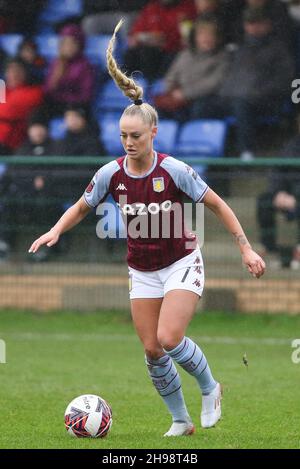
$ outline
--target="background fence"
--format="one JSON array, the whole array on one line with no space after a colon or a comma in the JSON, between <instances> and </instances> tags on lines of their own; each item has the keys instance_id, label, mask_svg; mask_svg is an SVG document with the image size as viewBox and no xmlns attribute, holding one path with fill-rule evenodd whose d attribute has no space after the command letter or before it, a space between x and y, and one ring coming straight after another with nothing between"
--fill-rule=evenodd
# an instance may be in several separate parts
<instances>
[{"instance_id":1,"label":"background fence","mask_svg":"<svg viewBox=\"0 0 300 469\"><path fill-rule=\"evenodd\" d=\"M0 239L0 308L16 308L46 311L57 309L73 309L83 311L99 309L128 309L128 283L126 259L126 239L112 239L100 240L96 235L97 216L92 211L79 226L63 236L56 248L45 248L37 255L28 254L28 249L33 240L51 227L66 209L80 197L96 170L103 164L109 162L109 158L75 158L1 157L0 162L1 166ZM267 273L259 280L252 278L242 266L239 251L234 242L214 214L205 209L205 237L203 251L206 274L206 289L198 309L250 312L286 312L292 314L300 314L300 273L297 262L293 261L293 251L298 239L297 211L289 214L277 213L276 220L279 248L278 253L266 255ZM232 207L240 220L250 241L255 249L262 253L261 232L257 215L257 203L261 194L266 193L271 172L276 166L287 182L295 179L299 173L299 162L295 160L267 159L259 158L248 164L234 158L218 159L193 158L185 161L203 168L203 177Z\"/></svg>"}]
</instances>

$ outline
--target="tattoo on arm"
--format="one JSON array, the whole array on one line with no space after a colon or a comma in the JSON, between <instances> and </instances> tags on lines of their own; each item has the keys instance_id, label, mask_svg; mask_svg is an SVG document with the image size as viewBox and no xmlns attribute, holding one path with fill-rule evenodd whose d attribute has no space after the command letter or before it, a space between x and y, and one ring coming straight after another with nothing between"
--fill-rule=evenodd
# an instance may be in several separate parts
<instances>
[{"instance_id":1,"label":"tattoo on arm","mask_svg":"<svg viewBox=\"0 0 300 469\"><path fill-rule=\"evenodd\" d=\"M233 233L236 240L239 245L244 246L249 244L245 236L237 233Z\"/></svg>"}]
</instances>

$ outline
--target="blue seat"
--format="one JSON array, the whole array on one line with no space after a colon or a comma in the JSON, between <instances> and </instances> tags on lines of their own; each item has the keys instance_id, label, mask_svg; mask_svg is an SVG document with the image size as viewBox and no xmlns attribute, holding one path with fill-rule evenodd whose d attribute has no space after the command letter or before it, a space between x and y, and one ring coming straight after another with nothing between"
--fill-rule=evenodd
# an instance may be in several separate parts
<instances>
[{"instance_id":1,"label":"blue seat","mask_svg":"<svg viewBox=\"0 0 300 469\"><path fill-rule=\"evenodd\" d=\"M165 80L163 79L159 79L154 82L150 84L149 84L147 92L147 101L151 104L153 105L154 101L154 97L160 94L162 94L166 91L166 87Z\"/></svg>"},{"instance_id":2,"label":"blue seat","mask_svg":"<svg viewBox=\"0 0 300 469\"><path fill-rule=\"evenodd\" d=\"M82 16L83 12L83 0L48 0L48 4L41 13L39 17L39 21L43 23L58 23L70 17Z\"/></svg>"},{"instance_id":3,"label":"blue seat","mask_svg":"<svg viewBox=\"0 0 300 469\"><path fill-rule=\"evenodd\" d=\"M118 121L118 123L120 119L123 111L123 109L121 110L117 110L113 111L103 112L99 117L99 122L101 122L103 120L109 120Z\"/></svg>"},{"instance_id":4,"label":"blue seat","mask_svg":"<svg viewBox=\"0 0 300 469\"><path fill-rule=\"evenodd\" d=\"M86 39L85 51L85 55L89 60L93 64L98 66L102 69L106 69L106 51L109 41L112 37L109 35L97 35L93 36L87 36ZM117 61L119 56L116 55ZM116 52L118 49L116 47Z\"/></svg>"},{"instance_id":5,"label":"blue seat","mask_svg":"<svg viewBox=\"0 0 300 469\"><path fill-rule=\"evenodd\" d=\"M176 145L176 152L179 158L183 160L187 157L189 158L198 157L220 157L224 155L225 143L228 124L224 121L220 120L197 120L188 122L182 126L177 144ZM193 168L201 176L205 176L206 167L205 165L191 164Z\"/></svg>"},{"instance_id":6,"label":"blue seat","mask_svg":"<svg viewBox=\"0 0 300 469\"><path fill-rule=\"evenodd\" d=\"M168 154L172 154L175 150L175 146L178 129L178 123L173 120L160 120L159 122L157 135L154 140L155 149L160 152Z\"/></svg>"},{"instance_id":7,"label":"blue seat","mask_svg":"<svg viewBox=\"0 0 300 469\"><path fill-rule=\"evenodd\" d=\"M113 81L109 80L103 85L96 99L96 107L97 113L100 111L120 111L124 110L124 108L130 104L130 100L126 97L123 94Z\"/></svg>"},{"instance_id":8,"label":"blue seat","mask_svg":"<svg viewBox=\"0 0 300 469\"><path fill-rule=\"evenodd\" d=\"M101 130L101 134L100 136L103 143L105 147L107 154L113 156L119 156L124 154L125 152L121 142L120 137L119 118L113 117L113 115L104 116L98 121L99 126Z\"/></svg>"},{"instance_id":9,"label":"blue seat","mask_svg":"<svg viewBox=\"0 0 300 469\"><path fill-rule=\"evenodd\" d=\"M23 40L23 36L20 34L5 34L0 36L0 46L3 51L8 55L10 56L14 56L17 54L19 46Z\"/></svg>"},{"instance_id":10,"label":"blue seat","mask_svg":"<svg viewBox=\"0 0 300 469\"><path fill-rule=\"evenodd\" d=\"M106 69L106 51L110 37L105 35L97 35L95 36L88 36L86 39L84 54L91 63L98 66L102 69ZM58 54L60 38L59 35L53 34L40 34L36 36L36 40L40 54L48 60L55 58ZM117 55L116 56L119 63Z\"/></svg>"},{"instance_id":11,"label":"blue seat","mask_svg":"<svg viewBox=\"0 0 300 469\"><path fill-rule=\"evenodd\" d=\"M218 157L223 156L227 129L227 122L220 120L215 120L211 119L203 120L199 119L199 120L190 121L183 125L180 131L179 138L176 146L176 150L178 155L191 157L195 156Z\"/></svg>"},{"instance_id":12,"label":"blue seat","mask_svg":"<svg viewBox=\"0 0 300 469\"><path fill-rule=\"evenodd\" d=\"M123 111L131 102L120 90L116 85L113 80L108 80L103 86L96 100L96 112L98 115L103 112L112 111ZM143 87L145 94L147 91L147 82L143 79L137 78L135 81Z\"/></svg>"},{"instance_id":13,"label":"blue seat","mask_svg":"<svg viewBox=\"0 0 300 469\"><path fill-rule=\"evenodd\" d=\"M108 44L109 38L108 36L90 36L86 38L85 52L84 50L85 55L89 60L92 64L99 65L103 70L106 66L106 49ZM58 55L60 38L59 35L53 34L41 34L36 36L36 40L40 54L48 60L52 60L54 58Z\"/></svg>"},{"instance_id":14,"label":"blue seat","mask_svg":"<svg viewBox=\"0 0 300 469\"><path fill-rule=\"evenodd\" d=\"M35 37L35 38L38 48L39 53L47 60L50 61L56 57L57 57L59 48L59 36L54 34L50 34L48 35L40 35Z\"/></svg>"},{"instance_id":15,"label":"blue seat","mask_svg":"<svg viewBox=\"0 0 300 469\"><path fill-rule=\"evenodd\" d=\"M59 140L63 139L66 133L67 129L66 130L66 125L63 118L53 118L49 123L49 134L51 138L55 140Z\"/></svg>"}]
</instances>

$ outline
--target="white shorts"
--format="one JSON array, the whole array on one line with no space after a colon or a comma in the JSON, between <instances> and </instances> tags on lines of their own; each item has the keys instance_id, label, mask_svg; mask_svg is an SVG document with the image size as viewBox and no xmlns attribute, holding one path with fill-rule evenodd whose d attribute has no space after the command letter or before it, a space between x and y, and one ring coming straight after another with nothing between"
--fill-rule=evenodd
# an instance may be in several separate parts
<instances>
[{"instance_id":1,"label":"white shorts","mask_svg":"<svg viewBox=\"0 0 300 469\"><path fill-rule=\"evenodd\" d=\"M178 289L188 290L196 293L201 297L203 291L205 278L204 273L204 269L202 255L200 249L196 249L190 254L162 269L156 271L150 272L139 271L129 266L129 293L130 299L143 298L160 298L165 296L168 291Z\"/></svg>"}]
</instances>

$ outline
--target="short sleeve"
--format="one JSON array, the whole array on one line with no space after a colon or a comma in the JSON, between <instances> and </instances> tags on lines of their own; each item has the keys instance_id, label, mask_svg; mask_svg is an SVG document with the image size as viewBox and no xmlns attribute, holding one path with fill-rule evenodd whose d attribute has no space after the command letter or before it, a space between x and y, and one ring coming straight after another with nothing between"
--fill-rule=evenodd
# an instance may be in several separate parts
<instances>
[{"instance_id":1,"label":"short sleeve","mask_svg":"<svg viewBox=\"0 0 300 469\"><path fill-rule=\"evenodd\" d=\"M195 202L201 202L209 187L201 178L197 172L185 163L172 157L166 157L160 165L169 173L178 189L185 193L187 196Z\"/></svg>"},{"instance_id":2,"label":"short sleeve","mask_svg":"<svg viewBox=\"0 0 300 469\"><path fill-rule=\"evenodd\" d=\"M88 185L84 192L83 196L87 205L93 208L97 206L108 195L109 191L110 184L112 177L120 168L117 161L112 161L101 168L97 171Z\"/></svg>"}]
</instances>

